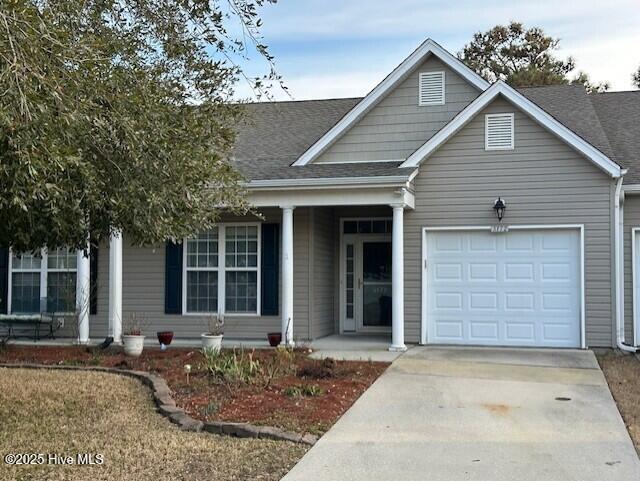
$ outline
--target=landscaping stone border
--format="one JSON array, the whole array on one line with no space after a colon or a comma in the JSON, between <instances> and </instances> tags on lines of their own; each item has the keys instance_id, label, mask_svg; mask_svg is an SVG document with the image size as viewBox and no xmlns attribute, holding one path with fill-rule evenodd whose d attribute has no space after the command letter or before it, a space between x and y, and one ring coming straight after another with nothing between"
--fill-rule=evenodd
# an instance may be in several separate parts
<instances>
[{"instance_id":1,"label":"landscaping stone border","mask_svg":"<svg viewBox=\"0 0 640 481\"><path fill-rule=\"evenodd\" d=\"M318 440L317 436L310 434L301 434L285 431L275 427L254 425L247 423L239 423L219 421L205 422L192 418L181 408L177 406L171 395L171 391L164 379L160 376L146 372L98 366L73 366L21 363L0 363L0 368L47 369L52 369L78 371L92 371L123 375L137 379L150 388L159 413L166 417L173 423L178 425L181 430L195 432L205 432L242 438L258 438L289 441L313 446Z\"/></svg>"}]
</instances>

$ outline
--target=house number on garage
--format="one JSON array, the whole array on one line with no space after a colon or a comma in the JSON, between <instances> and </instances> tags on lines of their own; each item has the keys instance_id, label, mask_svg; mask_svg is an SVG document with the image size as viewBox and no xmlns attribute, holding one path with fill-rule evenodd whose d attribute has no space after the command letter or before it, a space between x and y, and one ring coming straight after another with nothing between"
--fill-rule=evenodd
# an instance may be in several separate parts
<instances>
[{"instance_id":1,"label":"house number on garage","mask_svg":"<svg viewBox=\"0 0 640 481\"><path fill-rule=\"evenodd\" d=\"M491 233L505 233L509 231L509 227L508 225L498 224L491 227Z\"/></svg>"}]
</instances>

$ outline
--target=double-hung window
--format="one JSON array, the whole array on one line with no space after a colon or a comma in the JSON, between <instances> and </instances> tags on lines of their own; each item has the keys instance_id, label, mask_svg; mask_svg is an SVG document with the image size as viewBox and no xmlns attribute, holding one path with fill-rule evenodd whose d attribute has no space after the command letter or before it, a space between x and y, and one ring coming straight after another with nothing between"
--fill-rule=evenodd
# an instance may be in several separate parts
<instances>
[{"instance_id":1,"label":"double-hung window","mask_svg":"<svg viewBox=\"0 0 640 481\"><path fill-rule=\"evenodd\" d=\"M77 253L64 247L47 252L47 312L71 312L75 311L76 297L77 271Z\"/></svg>"},{"instance_id":2,"label":"double-hung window","mask_svg":"<svg viewBox=\"0 0 640 481\"><path fill-rule=\"evenodd\" d=\"M194 313L218 312L219 268L219 228L217 227L209 231L199 234L196 238L186 239L186 311Z\"/></svg>"},{"instance_id":3,"label":"double-hung window","mask_svg":"<svg viewBox=\"0 0 640 481\"><path fill-rule=\"evenodd\" d=\"M184 274L185 286L183 300L183 313L199 313L258 314L260 310L259 299L260 231L258 223L251 224L219 224L216 228L185 240L184 252L185 262Z\"/></svg>"},{"instance_id":4,"label":"double-hung window","mask_svg":"<svg viewBox=\"0 0 640 481\"><path fill-rule=\"evenodd\" d=\"M48 312L71 312L75 311L77 276L77 256L75 251L65 248L51 250L43 249L38 253L22 253L12 252L10 266L11 274L10 293L9 300L12 314L40 313L44 310Z\"/></svg>"},{"instance_id":5,"label":"double-hung window","mask_svg":"<svg viewBox=\"0 0 640 481\"><path fill-rule=\"evenodd\" d=\"M41 310L40 302L41 296L41 273L43 260L41 255L29 253L18 253L12 252L11 264L10 304L12 313L24 314L29 313L39 313Z\"/></svg>"}]
</instances>

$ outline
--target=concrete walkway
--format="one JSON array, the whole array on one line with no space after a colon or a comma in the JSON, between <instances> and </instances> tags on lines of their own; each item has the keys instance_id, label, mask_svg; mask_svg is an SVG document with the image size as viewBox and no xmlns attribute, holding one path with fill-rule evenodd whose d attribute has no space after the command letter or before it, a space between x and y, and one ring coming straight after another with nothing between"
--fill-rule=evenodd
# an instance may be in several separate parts
<instances>
[{"instance_id":1,"label":"concrete walkway","mask_svg":"<svg viewBox=\"0 0 640 481\"><path fill-rule=\"evenodd\" d=\"M640 463L593 353L589 351L574 351L416 347L395 361L389 369L283 479L287 481L477 481L631 481L640 479Z\"/></svg>"}]
</instances>

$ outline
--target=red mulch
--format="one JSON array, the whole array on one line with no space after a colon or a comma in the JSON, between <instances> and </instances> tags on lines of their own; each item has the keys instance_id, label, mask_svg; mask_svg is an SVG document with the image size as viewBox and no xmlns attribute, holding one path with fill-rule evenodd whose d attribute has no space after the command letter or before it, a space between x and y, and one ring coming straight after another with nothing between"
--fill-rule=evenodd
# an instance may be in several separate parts
<instances>
[{"instance_id":1,"label":"red mulch","mask_svg":"<svg viewBox=\"0 0 640 481\"><path fill-rule=\"evenodd\" d=\"M40 364L78 365L115 367L153 372L162 376L171 388L177 405L183 408L193 417L206 421L219 420L277 426L288 430L321 434L334 424L337 420L384 371L389 363L369 362L337 361L329 377L319 379L315 378L299 377L297 373L274 379L267 387L262 383L233 385L212 383L204 367L202 357L198 349L174 348L170 347L165 351L147 347L139 358L126 357L120 348L110 348L105 351L94 352L86 347L30 346L9 345L0 354L0 363L18 362ZM321 392L318 396L287 396L284 391L290 386L312 385L320 388ZM322 362L308 358L306 352L297 351L295 362L296 368L317 365ZM254 358L260 361L267 361L269 357L274 355L274 350L255 350ZM189 385L184 372L184 364L192 365Z\"/></svg>"}]
</instances>

